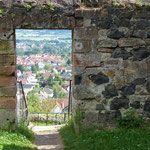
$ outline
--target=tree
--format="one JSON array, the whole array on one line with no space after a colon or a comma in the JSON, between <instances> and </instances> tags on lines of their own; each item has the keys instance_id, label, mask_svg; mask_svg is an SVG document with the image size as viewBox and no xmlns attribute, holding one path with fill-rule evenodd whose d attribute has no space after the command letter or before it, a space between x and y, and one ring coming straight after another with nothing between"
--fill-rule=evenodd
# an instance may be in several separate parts
<instances>
[{"instance_id":1,"label":"tree","mask_svg":"<svg viewBox=\"0 0 150 150\"><path fill-rule=\"evenodd\" d=\"M39 68L38 64L33 65L31 67L32 73L38 73L36 72L40 69Z\"/></svg>"},{"instance_id":2,"label":"tree","mask_svg":"<svg viewBox=\"0 0 150 150\"><path fill-rule=\"evenodd\" d=\"M66 92L65 94L58 85L56 85L53 90L54 90L54 96L52 97L57 98L67 98Z\"/></svg>"},{"instance_id":3,"label":"tree","mask_svg":"<svg viewBox=\"0 0 150 150\"><path fill-rule=\"evenodd\" d=\"M51 69L51 66L49 65L45 65L44 69L48 71L52 70Z\"/></svg>"},{"instance_id":4,"label":"tree","mask_svg":"<svg viewBox=\"0 0 150 150\"><path fill-rule=\"evenodd\" d=\"M53 82L53 78L51 74L48 79L48 80L50 83Z\"/></svg>"},{"instance_id":5,"label":"tree","mask_svg":"<svg viewBox=\"0 0 150 150\"><path fill-rule=\"evenodd\" d=\"M33 54L37 54L42 53L42 52L41 48L40 48L36 46L35 48L34 46L32 50Z\"/></svg>"},{"instance_id":6,"label":"tree","mask_svg":"<svg viewBox=\"0 0 150 150\"><path fill-rule=\"evenodd\" d=\"M71 63L72 63L70 59L68 59L66 63L69 65L71 65Z\"/></svg>"},{"instance_id":7,"label":"tree","mask_svg":"<svg viewBox=\"0 0 150 150\"><path fill-rule=\"evenodd\" d=\"M56 100L51 99L49 100L43 100L42 106L42 110L44 110L44 112L51 112L54 108L56 105Z\"/></svg>"},{"instance_id":8,"label":"tree","mask_svg":"<svg viewBox=\"0 0 150 150\"><path fill-rule=\"evenodd\" d=\"M63 82L59 74L56 74L55 77L54 81L58 81L60 86L61 84L62 86Z\"/></svg>"},{"instance_id":9,"label":"tree","mask_svg":"<svg viewBox=\"0 0 150 150\"><path fill-rule=\"evenodd\" d=\"M23 66L24 65L18 64L17 67L17 69L21 71L23 74L24 71L28 71L28 69Z\"/></svg>"},{"instance_id":10,"label":"tree","mask_svg":"<svg viewBox=\"0 0 150 150\"><path fill-rule=\"evenodd\" d=\"M27 98L29 112L40 112L42 110L41 107L41 101L39 96L35 94L36 92L37 91L33 90L29 92L28 91Z\"/></svg>"}]
</instances>

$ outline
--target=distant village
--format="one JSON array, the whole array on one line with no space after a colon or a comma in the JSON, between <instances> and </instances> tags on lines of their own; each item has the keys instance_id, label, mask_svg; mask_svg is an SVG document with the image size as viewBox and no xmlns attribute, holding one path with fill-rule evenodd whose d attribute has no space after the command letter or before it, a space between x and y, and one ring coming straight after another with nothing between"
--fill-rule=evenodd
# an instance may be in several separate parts
<instances>
[{"instance_id":1,"label":"distant village","mask_svg":"<svg viewBox=\"0 0 150 150\"><path fill-rule=\"evenodd\" d=\"M34 91L34 95L38 96L40 99L41 106L45 100L47 100L47 104L51 101L55 101L55 103L53 103L53 107L50 111L56 113L62 113L66 111L68 106L69 88L69 82L72 78L72 74L71 57L69 57L66 59L64 59L60 56L51 55L46 53L44 54L37 54L28 56L26 55L21 56L17 56L17 66L18 64L17 71L17 81L19 82L21 81L23 85L24 90L26 97ZM21 67L25 68L24 70L20 69ZM62 93L60 94L56 94L61 91ZM17 87L20 88L20 86ZM19 45L18 46L20 49ZM20 68L18 67L21 66ZM18 95L19 97L19 92Z\"/></svg>"}]
</instances>

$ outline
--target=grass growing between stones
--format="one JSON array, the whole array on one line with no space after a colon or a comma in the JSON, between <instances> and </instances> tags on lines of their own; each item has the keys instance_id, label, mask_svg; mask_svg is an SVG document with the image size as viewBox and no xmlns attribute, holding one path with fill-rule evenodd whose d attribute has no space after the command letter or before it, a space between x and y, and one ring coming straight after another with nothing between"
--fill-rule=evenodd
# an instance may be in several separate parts
<instances>
[{"instance_id":1,"label":"grass growing between stones","mask_svg":"<svg viewBox=\"0 0 150 150\"><path fill-rule=\"evenodd\" d=\"M23 126L19 126L17 130L13 132L6 131L4 130L0 130L0 150L36 150L36 147L32 144L33 136L34 138L32 131L27 128L28 127L21 125Z\"/></svg>"},{"instance_id":2,"label":"grass growing between stones","mask_svg":"<svg viewBox=\"0 0 150 150\"><path fill-rule=\"evenodd\" d=\"M150 129L145 127L141 128L117 128L113 130L103 129L105 128L99 127L94 127L87 129L86 129L81 132L77 134L75 134L73 126L73 123L62 128L60 131L65 147L64 150L149 150L150 148L150 140L149 142L150 136Z\"/></svg>"}]
</instances>

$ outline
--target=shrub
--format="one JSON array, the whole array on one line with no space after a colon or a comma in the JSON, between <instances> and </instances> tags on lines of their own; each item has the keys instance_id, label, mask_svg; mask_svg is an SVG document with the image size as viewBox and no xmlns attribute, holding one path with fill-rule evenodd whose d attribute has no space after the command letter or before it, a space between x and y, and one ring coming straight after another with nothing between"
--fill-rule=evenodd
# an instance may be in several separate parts
<instances>
[{"instance_id":1,"label":"shrub","mask_svg":"<svg viewBox=\"0 0 150 150\"><path fill-rule=\"evenodd\" d=\"M117 122L118 120L118 126L121 127L132 128L141 127L145 125L146 123L146 122L143 116L137 113L135 109L131 108L130 107L129 111L125 112L122 116L118 117Z\"/></svg>"}]
</instances>

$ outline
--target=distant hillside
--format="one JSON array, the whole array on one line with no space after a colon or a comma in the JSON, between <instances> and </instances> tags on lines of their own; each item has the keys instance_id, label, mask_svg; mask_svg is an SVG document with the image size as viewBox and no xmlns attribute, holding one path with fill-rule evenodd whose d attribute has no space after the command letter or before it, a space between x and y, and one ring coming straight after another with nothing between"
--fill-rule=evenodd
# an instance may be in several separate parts
<instances>
[{"instance_id":1,"label":"distant hillside","mask_svg":"<svg viewBox=\"0 0 150 150\"><path fill-rule=\"evenodd\" d=\"M16 39L19 40L38 40L36 41L45 40L72 40L72 31L70 30L31 30L17 29L16 32Z\"/></svg>"}]
</instances>

